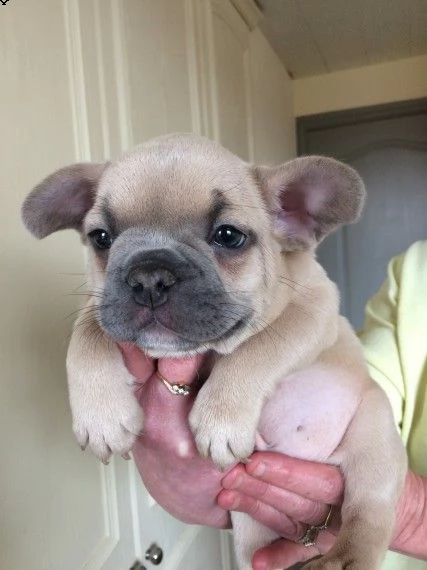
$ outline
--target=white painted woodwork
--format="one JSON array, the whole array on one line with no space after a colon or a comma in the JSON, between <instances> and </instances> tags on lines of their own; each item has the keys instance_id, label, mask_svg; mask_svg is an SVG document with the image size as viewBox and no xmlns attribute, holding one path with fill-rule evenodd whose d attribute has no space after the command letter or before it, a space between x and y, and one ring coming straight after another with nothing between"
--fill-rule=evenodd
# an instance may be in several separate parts
<instances>
[{"instance_id":1,"label":"white painted woodwork","mask_svg":"<svg viewBox=\"0 0 427 570\"><path fill-rule=\"evenodd\" d=\"M239 13L242 18L246 23L251 30L256 29L259 25L263 18L263 15L258 5L255 0L230 0Z\"/></svg>"},{"instance_id":2,"label":"white painted woodwork","mask_svg":"<svg viewBox=\"0 0 427 570\"><path fill-rule=\"evenodd\" d=\"M250 30L241 19L236 9L225 0L213 0L213 21L215 61L216 65L215 72L217 92L217 105L219 136L222 143L244 159L250 159L250 143L249 138L250 130L249 65L248 56L250 36Z\"/></svg>"},{"instance_id":3,"label":"white painted woodwork","mask_svg":"<svg viewBox=\"0 0 427 570\"><path fill-rule=\"evenodd\" d=\"M248 69L249 79L249 128L250 159L258 163L267 164L278 164L294 157L296 153L295 136L295 118L289 111L293 106L293 82L288 75L281 62L259 29L250 34L249 47Z\"/></svg>"},{"instance_id":4,"label":"white painted woodwork","mask_svg":"<svg viewBox=\"0 0 427 570\"><path fill-rule=\"evenodd\" d=\"M262 90L256 90L253 81L260 66L272 66L274 88L283 90L283 101L290 97L290 86L270 47L258 37L254 42L249 25L229 0L70 0L11 0L0 8L0 88L1 166L0 175L2 244L0 248L2 316L0 328L0 448L3 456L0 474L0 569L29 568L36 570L128 570L136 558L143 560L145 549L155 540L165 552L161 568L168 570L228 570L232 567L227 536L215 530L183 525L165 513L147 494L132 464L116 458L107 469L88 453L82 455L72 435L64 363L74 312L84 299L78 295L86 290L81 248L78 236L66 231L38 243L23 229L20 217L20 204L29 190L46 175L61 166L80 160L102 160L116 156L127 147L156 135L176 130L196 131L221 140L245 158L288 156L293 153L294 141L291 105L271 105ZM287 139L272 130L271 139L267 134L273 123L282 124ZM253 142L262 131L259 145Z\"/></svg>"},{"instance_id":5,"label":"white painted woodwork","mask_svg":"<svg viewBox=\"0 0 427 570\"><path fill-rule=\"evenodd\" d=\"M427 55L385 63L298 79L293 81L294 105L294 116L302 116L367 106L371 106L427 97Z\"/></svg>"}]
</instances>

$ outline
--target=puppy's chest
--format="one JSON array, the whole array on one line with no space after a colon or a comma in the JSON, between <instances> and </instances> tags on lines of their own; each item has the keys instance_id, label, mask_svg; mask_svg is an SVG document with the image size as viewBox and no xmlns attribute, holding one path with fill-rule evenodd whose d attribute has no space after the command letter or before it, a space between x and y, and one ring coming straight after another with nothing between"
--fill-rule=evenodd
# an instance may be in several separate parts
<instances>
[{"instance_id":1,"label":"puppy's chest","mask_svg":"<svg viewBox=\"0 0 427 570\"><path fill-rule=\"evenodd\" d=\"M313 367L293 374L284 379L264 407L259 426L257 440L257 449L264 450L278 451L297 458L320 461L327 460L340 443L358 407L361 397L361 385L345 371Z\"/></svg>"}]
</instances>

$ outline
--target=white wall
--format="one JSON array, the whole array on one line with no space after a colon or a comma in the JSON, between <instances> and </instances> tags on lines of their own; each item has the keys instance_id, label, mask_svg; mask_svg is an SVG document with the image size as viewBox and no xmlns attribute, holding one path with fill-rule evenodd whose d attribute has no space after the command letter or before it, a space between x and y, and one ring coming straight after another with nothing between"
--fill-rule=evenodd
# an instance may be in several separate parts
<instances>
[{"instance_id":1,"label":"white wall","mask_svg":"<svg viewBox=\"0 0 427 570\"><path fill-rule=\"evenodd\" d=\"M294 116L300 116L400 101L419 98L427 96L427 55L386 63L299 79L293 81L294 97Z\"/></svg>"},{"instance_id":2,"label":"white wall","mask_svg":"<svg viewBox=\"0 0 427 570\"><path fill-rule=\"evenodd\" d=\"M250 82L250 110L252 126L251 140L253 160L259 163L278 164L296 155L295 120L292 103L293 89L292 82L283 65L261 32L256 29L251 33L249 50Z\"/></svg>"},{"instance_id":3,"label":"white wall","mask_svg":"<svg viewBox=\"0 0 427 570\"><path fill-rule=\"evenodd\" d=\"M166 515L147 496L131 465L119 460L104 469L91 454L81 454L72 434L64 366L66 348L77 305L83 302L86 289L80 240L76 234L64 231L38 244L24 229L20 216L20 205L28 191L52 170L73 162L114 158L123 150L150 137L175 130L192 130L236 144L235 152L263 162L279 162L292 155L295 148L290 81L278 59L260 33L249 26L229 0L63 0L25 0L2 7L0 26L0 121L3 137L0 177L2 235L0 293L2 305L0 332L0 447L3 453L0 474L0 567L42 570L74 570L78 568L129 568L153 540L159 540L168 554L168 568L199 568L199 551L205 550L204 570L221 567L211 552L219 553L217 532L185 527ZM241 11L248 4L240 1Z\"/></svg>"}]
</instances>

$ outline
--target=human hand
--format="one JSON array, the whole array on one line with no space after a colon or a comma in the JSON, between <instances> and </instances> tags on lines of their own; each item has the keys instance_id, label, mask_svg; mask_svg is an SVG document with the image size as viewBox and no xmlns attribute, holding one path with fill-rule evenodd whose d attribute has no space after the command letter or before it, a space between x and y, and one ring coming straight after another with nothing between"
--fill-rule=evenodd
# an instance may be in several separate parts
<instances>
[{"instance_id":1,"label":"human hand","mask_svg":"<svg viewBox=\"0 0 427 570\"><path fill-rule=\"evenodd\" d=\"M334 509L327 529L319 533L315 546L307 547L296 542L301 539L310 525L322 525L327 518L331 505L338 507L341 503L343 491L343 479L339 470L333 466L294 459L281 454L266 452L256 452L246 466L238 465L229 472L222 481L223 489L218 497L218 502L221 507L228 510L245 512L266 526L271 528L284 538L258 551L253 558L253 570L270 570L289 567L300 561L304 561L325 553L332 547L339 528L339 509Z\"/></svg>"},{"instance_id":2,"label":"human hand","mask_svg":"<svg viewBox=\"0 0 427 570\"><path fill-rule=\"evenodd\" d=\"M122 354L126 365L138 384L135 393L144 411L144 428L133 449L133 455L136 466L147 489L154 499L170 513L184 522L219 527L229 526L229 514L217 504L216 498L221 488L221 480L224 474L218 471L210 460L200 458L195 447L193 438L188 425L188 416L196 394L196 385L194 381L202 361L201 357L174 359L161 359L156 363L147 357L136 347L129 345L121 345ZM156 364L161 375L171 382L189 384L195 389L188 397L178 396L169 392L156 375Z\"/></svg>"},{"instance_id":3,"label":"human hand","mask_svg":"<svg viewBox=\"0 0 427 570\"><path fill-rule=\"evenodd\" d=\"M266 526L273 529L284 538L258 551L253 558L253 570L272 570L276 568L287 568L301 561L305 561L327 552L333 545L340 526L339 508L341 504L344 487L344 480L339 470L333 466L295 459L279 454L267 452L258 452L253 455L251 461L246 466L238 465L223 478L223 489L218 498L219 505L226 509L246 512ZM423 559L427 559L427 547L425 539L427 528L427 480L408 471L404 490L397 506L395 531L390 548L394 550ZM328 516L330 505L333 509L327 530L320 531L314 546L307 547L297 542L303 536L310 525L321 525Z\"/></svg>"}]
</instances>

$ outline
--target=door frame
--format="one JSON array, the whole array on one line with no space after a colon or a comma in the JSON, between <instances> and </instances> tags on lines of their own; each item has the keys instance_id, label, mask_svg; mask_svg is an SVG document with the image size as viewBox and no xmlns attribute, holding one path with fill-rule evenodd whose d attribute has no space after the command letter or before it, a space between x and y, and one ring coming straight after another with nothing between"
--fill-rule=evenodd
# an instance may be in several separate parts
<instances>
[{"instance_id":1,"label":"door frame","mask_svg":"<svg viewBox=\"0 0 427 570\"><path fill-rule=\"evenodd\" d=\"M307 154L308 148L308 140L310 133L331 128L353 125L372 122L380 120L412 116L427 113L427 96L426 98L415 99L364 107L354 108L346 110L338 111L302 116L296 118L297 140L297 152L298 156Z\"/></svg>"},{"instance_id":2,"label":"door frame","mask_svg":"<svg viewBox=\"0 0 427 570\"><path fill-rule=\"evenodd\" d=\"M396 102L317 114L303 116L296 118L297 140L297 156L313 154L309 144L311 135L325 133L329 130L345 127L368 126L372 123L389 120L409 118L423 115L427 115L427 97ZM349 297L349 291L343 241L346 228L336 231L335 246L338 262L335 280L342 290L342 302L341 311L348 315L349 311L348 301ZM345 163L346 156L334 156ZM419 144L426 150L425 143L417 143L417 149Z\"/></svg>"}]
</instances>

